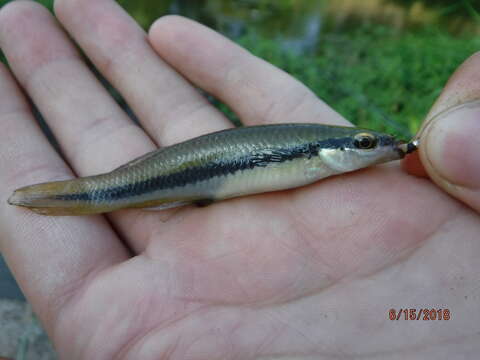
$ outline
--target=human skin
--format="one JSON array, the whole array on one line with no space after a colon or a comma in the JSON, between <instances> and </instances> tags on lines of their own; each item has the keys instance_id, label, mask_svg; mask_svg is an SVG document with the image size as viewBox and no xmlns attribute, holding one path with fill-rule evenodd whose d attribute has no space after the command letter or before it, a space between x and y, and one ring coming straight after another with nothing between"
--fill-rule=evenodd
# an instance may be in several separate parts
<instances>
[{"instance_id":1,"label":"human skin","mask_svg":"<svg viewBox=\"0 0 480 360\"><path fill-rule=\"evenodd\" d=\"M226 102L247 125L282 122L317 122L343 125L349 123L296 80L204 26L176 15L159 19L147 34L112 0L63 0L55 2L57 21L41 5L27 1L14 1L0 10L0 45L10 64L13 76L2 66L0 72L0 250L63 359L448 359L453 358L474 359L480 351L480 220L479 107L466 107L443 116L433 116L447 107L478 98L480 55L474 55L456 72L428 116L435 119L424 132L419 153L402 166L393 163L339 176L297 189L228 200L203 208L189 207L163 212L124 210L101 216L75 217L44 217L5 202L15 188L34 183L105 172L153 149L233 125L192 86L201 88ZM86 66L62 28L66 30L105 77L121 92L140 120L143 130L132 123ZM450 320L389 320L390 309L450 309ZM31 97L44 116L62 148L64 161L54 150L36 124L20 87ZM408 174L414 172L428 174L429 178Z\"/></svg>"}]
</instances>

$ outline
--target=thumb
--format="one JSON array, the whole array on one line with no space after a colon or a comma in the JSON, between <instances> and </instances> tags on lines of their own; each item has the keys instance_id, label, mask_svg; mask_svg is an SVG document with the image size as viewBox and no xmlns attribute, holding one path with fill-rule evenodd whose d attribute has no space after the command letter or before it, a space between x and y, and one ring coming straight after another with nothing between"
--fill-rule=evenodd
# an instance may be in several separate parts
<instances>
[{"instance_id":1,"label":"thumb","mask_svg":"<svg viewBox=\"0 0 480 360\"><path fill-rule=\"evenodd\" d=\"M480 101L471 101L471 102L456 106L435 116L424 129L421 137L420 152L420 157L425 168L432 180L453 196L480 212Z\"/></svg>"}]
</instances>

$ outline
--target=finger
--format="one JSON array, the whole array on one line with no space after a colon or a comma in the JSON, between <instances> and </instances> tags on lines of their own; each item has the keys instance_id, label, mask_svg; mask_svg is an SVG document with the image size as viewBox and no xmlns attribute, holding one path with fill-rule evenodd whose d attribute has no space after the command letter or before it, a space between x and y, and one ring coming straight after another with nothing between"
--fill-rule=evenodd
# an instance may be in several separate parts
<instances>
[{"instance_id":1,"label":"finger","mask_svg":"<svg viewBox=\"0 0 480 360\"><path fill-rule=\"evenodd\" d=\"M435 108L437 113L424 128L420 140L420 154L422 162L429 175L439 186L452 195L480 212L480 156L480 103L480 91L478 71L480 67L480 54L476 54L468 60L457 70L448 83L436 104ZM463 105L451 107L452 104L464 102L468 101Z\"/></svg>"},{"instance_id":2,"label":"finger","mask_svg":"<svg viewBox=\"0 0 480 360\"><path fill-rule=\"evenodd\" d=\"M48 122L69 161L80 175L87 175L106 171L156 148L145 133L128 118L101 84L88 69L66 36L59 27L55 20L44 7L34 2L26 1L12 2L2 9L0 20L0 44L17 78L32 98Z\"/></svg>"},{"instance_id":3,"label":"finger","mask_svg":"<svg viewBox=\"0 0 480 360\"><path fill-rule=\"evenodd\" d=\"M289 75L272 65L254 56L244 49L212 30L191 20L177 16L166 16L156 21L152 26L149 33L150 42L159 55L184 76L196 85L219 98L230 106L241 118L245 124L251 124L286 122L318 122L345 125L349 123L332 109L320 100L307 88Z\"/></svg>"},{"instance_id":4,"label":"finger","mask_svg":"<svg viewBox=\"0 0 480 360\"><path fill-rule=\"evenodd\" d=\"M166 145L205 133L211 132L231 126L229 122L221 113L211 106L202 95L168 65L164 63L152 49L143 30L134 21L116 2L109 0L56 0L55 5L56 14L65 27L101 72L122 94L137 115L147 132L159 143Z\"/></svg>"},{"instance_id":5,"label":"finger","mask_svg":"<svg viewBox=\"0 0 480 360\"><path fill-rule=\"evenodd\" d=\"M83 176L106 172L143 154L155 149L155 145L144 132L128 118L82 61L72 45L48 11L40 5L33 2L22 1L11 3L2 10L0 18L0 42L15 74L41 111L57 138L69 162L78 174ZM111 215L114 225L133 249L140 251L144 247L138 243L146 237L143 225L131 226L129 212L118 212Z\"/></svg>"},{"instance_id":6,"label":"finger","mask_svg":"<svg viewBox=\"0 0 480 360\"><path fill-rule=\"evenodd\" d=\"M4 66L0 65L0 161L0 249L26 296L51 334L56 319L70 300L80 291L101 271L128 258L128 254L106 223L101 217L90 218L46 217L7 204L7 200L14 189L32 183L71 177L71 172L49 144L34 120L20 91Z\"/></svg>"}]
</instances>

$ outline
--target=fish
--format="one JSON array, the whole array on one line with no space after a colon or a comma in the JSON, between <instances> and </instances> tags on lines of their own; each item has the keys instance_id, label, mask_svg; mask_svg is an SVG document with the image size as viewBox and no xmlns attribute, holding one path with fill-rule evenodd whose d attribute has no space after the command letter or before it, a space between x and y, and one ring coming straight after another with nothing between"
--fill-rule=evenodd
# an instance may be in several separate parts
<instances>
[{"instance_id":1,"label":"fish","mask_svg":"<svg viewBox=\"0 0 480 360\"><path fill-rule=\"evenodd\" d=\"M362 128L316 124L290 123L241 127L219 131L155 150L106 173L67 180L42 183L16 189L8 200L9 204L28 208L38 214L59 216L100 214L126 208L154 209L158 210L190 204L207 204L221 200L248 195L290 189L310 184L327 177L402 158L408 153L415 151L416 144L398 140L394 136Z\"/></svg>"}]
</instances>

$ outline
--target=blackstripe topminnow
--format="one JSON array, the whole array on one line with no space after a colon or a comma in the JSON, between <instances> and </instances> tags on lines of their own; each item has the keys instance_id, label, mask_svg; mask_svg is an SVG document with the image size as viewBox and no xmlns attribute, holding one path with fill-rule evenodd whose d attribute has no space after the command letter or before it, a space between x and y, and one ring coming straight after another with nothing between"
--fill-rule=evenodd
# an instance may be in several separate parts
<instances>
[{"instance_id":1,"label":"blackstripe topminnow","mask_svg":"<svg viewBox=\"0 0 480 360\"><path fill-rule=\"evenodd\" d=\"M359 128L313 124L280 124L235 128L209 134L151 152L108 173L69 180L43 183L24 187L15 191L8 201L12 205L24 206L38 213L48 215L80 215L102 213L124 208L165 208L193 203L210 202L245 195L287 189L305 185L326 177L401 158L415 149L415 144L402 142L389 135Z\"/></svg>"}]
</instances>

